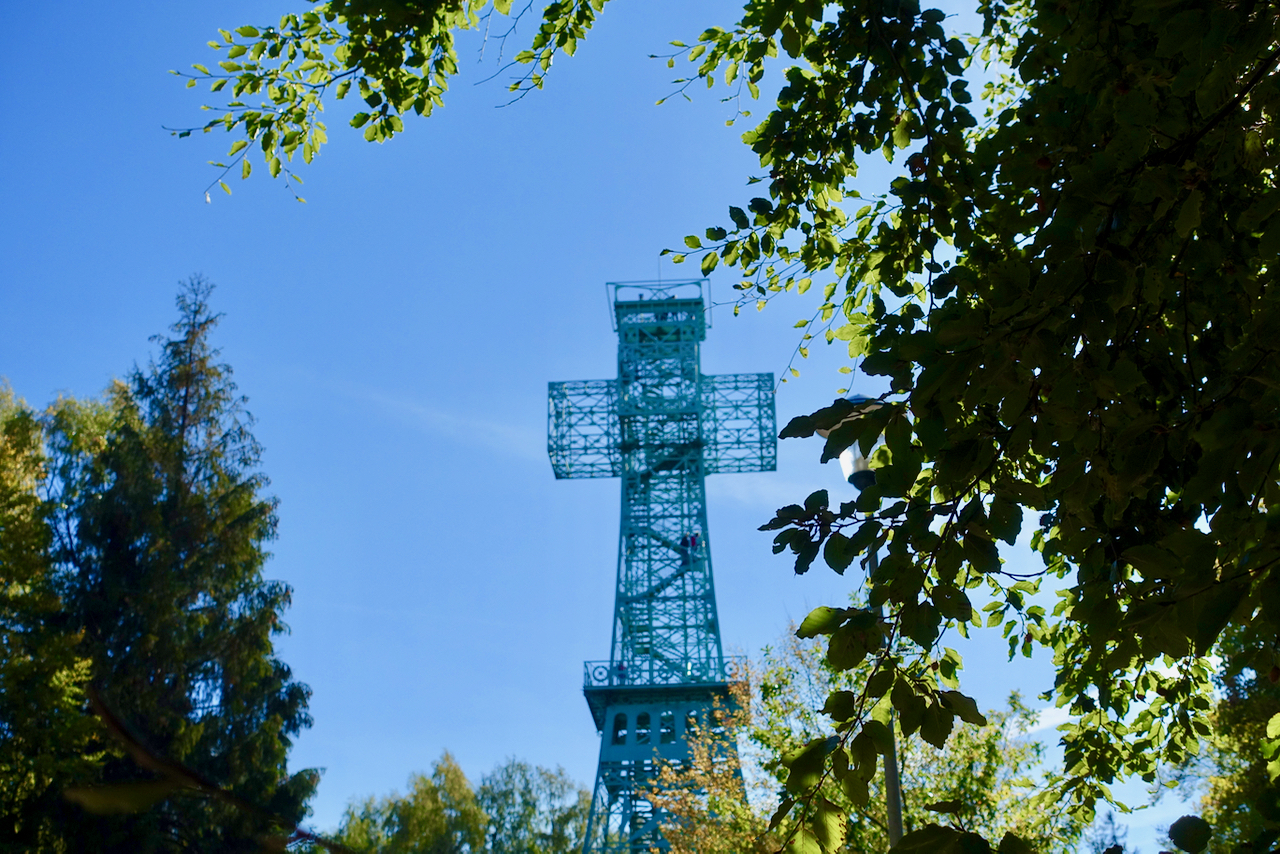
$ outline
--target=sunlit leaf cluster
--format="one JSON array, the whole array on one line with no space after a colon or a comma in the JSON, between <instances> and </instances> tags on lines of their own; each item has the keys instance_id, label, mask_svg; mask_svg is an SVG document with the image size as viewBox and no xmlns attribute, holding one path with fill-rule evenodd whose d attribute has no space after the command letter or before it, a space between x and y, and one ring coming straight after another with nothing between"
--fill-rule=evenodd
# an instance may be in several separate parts
<instances>
[{"instance_id":1,"label":"sunlit leaf cluster","mask_svg":"<svg viewBox=\"0 0 1280 854\"><path fill-rule=\"evenodd\" d=\"M969 113L964 72L970 51L931 27L936 16L908 4L844 4L836 21L807 27L777 108L747 140L772 172L769 199L755 202L756 221L728 232L722 255L754 235L776 247L768 262L737 261L761 295L782 286L782 266L798 261L806 276L830 274L826 309L839 317L830 338L847 340L862 372L887 379L886 405L857 419L843 403L790 423L784 437L827 432L826 459L855 444L870 457L877 484L835 510L823 494L778 512L776 545L794 553L801 572L821 553L838 572L874 548L886 553L867 581L873 606L884 609L886 633L914 640L927 660L946 630L1000 625L1014 652L1049 646L1059 675L1051 696L1076 716L1062 734L1068 755L1062 791L1086 811L1119 775L1154 777L1158 762L1182 762L1207 732L1210 670L1201 659L1231 619L1280 624L1274 577L1278 382L1273 326L1280 318L1272 279L1280 244L1273 116L1278 100L1275 8L1183 3L986 6L987 31L972 47L1000 58L1022 83L1016 99L978 120ZM906 172L851 230L816 215L833 188L844 188L857 156L894 151ZM1045 558L1045 570L1025 579L1003 569L997 543L1017 538L1025 509L1041 513L1033 543ZM1047 577L1060 600L1050 614L1031 600Z\"/></svg>"},{"instance_id":2,"label":"sunlit leaf cluster","mask_svg":"<svg viewBox=\"0 0 1280 854\"><path fill-rule=\"evenodd\" d=\"M212 93L227 91L231 98L217 107L204 106L221 114L199 127L173 130L178 137L221 129L237 136L227 152L228 162L210 161L223 172L215 182L229 195L231 187L221 178L238 165L242 178L250 176L253 166L246 150L255 143L272 178L284 172L301 181L287 166L296 154L309 164L327 140L327 127L320 117L326 97L342 101L353 92L365 105L349 119L351 127L362 128L365 140L382 143L404 129L403 115L430 115L443 101L450 77L458 73L456 33L486 25L486 39L494 16L511 16L511 0L335 0L315 4L309 12L284 14L274 26L243 25L233 30L219 30L220 39L207 42L210 48L226 56L214 69L203 63L192 64L192 71L171 73L186 79L188 88L207 80ZM604 0L565 0L548 6L530 48L519 53L513 62L530 68L509 85L513 93L541 87L556 53L574 54L578 40L590 29ZM518 12L501 39L513 31Z\"/></svg>"}]
</instances>

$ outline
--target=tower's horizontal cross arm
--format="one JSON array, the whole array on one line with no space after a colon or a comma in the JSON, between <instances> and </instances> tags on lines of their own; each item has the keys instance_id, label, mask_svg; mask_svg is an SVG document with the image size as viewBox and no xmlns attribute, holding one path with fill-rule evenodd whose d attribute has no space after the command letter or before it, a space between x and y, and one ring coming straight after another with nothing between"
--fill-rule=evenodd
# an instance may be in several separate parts
<instances>
[{"instance_id":1,"label":"tower's horizontal cross arm","mask_svg":"<svg viewBox=\"0 0 1280 854\"><path fill-rule=\"evenodd\" d=\"M704 470L707 474L764 471L773 471L776 467L776 429L774 377L771 373L706 375L701 378L700 393L703 412L701 432L704 444Z\"/></svg>"},{"instance_id":2,"label":"tower's horizontal cross arm","mask_svg":"<svg viewBox=\"0 0 1280 854\"><path fill-rule=\"evenodd\" d=\"M616 380L588 380L549 383L548 450L555 475L558 479L575 478L615 477L622 473L618 411L618 385Z\"/></svg>"}]
</instances>

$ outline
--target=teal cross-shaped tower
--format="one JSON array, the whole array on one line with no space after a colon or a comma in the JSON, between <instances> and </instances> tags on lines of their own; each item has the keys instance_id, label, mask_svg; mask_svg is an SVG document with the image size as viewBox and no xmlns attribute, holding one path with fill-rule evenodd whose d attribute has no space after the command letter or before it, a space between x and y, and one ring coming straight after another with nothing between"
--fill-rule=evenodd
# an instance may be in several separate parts
<instances>
[{"instance_id":1,"label":"teal cross-shaped tower","mask_svg":"<svg viewBox=\"0 0 1280 854\"><path fill-rule=\"evenodd\" d=\"M699 350L709 324L704 280L675 283L621 283L609 285L619 341L617 379L550 383L549 452L556 478L620 477L622 481L621 520L611 659L585 662L584 692L602 742L584 853L637 854L667 847L659 831L661 817L643 795L654 787L659 759L679 761L687 755L686 736L694 726L711 725L707 713L718 701L725 705L736 665L722 651L709 548L704 477L709 474L774 470L776 460L773 374L702 375Z\"/></svg>"}]
</instances>

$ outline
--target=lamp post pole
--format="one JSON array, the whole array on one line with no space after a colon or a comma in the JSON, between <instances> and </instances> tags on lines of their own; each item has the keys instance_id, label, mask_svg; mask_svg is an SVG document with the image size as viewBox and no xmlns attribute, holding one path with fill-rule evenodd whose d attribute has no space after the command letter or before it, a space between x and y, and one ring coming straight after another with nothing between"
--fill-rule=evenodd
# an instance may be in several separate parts
<instances>
[{"instance_id":1,"label":"lamp post pole","mask_svg":"<svg viewBox=\"0 0 1280 854\"><path fill-rule=\"evenodd\" d=\"M896 751L896 737L894 716L891 712L890 718L888 750L884 756L887 824L890 847L896 846L903 836L901 786ZM874 574L878 566L878 551L873 549L869 559L870 574Z\"/></svg>"},{"instance_id":2,"label":"lamp post pole","mask_svg":"<svg viewBox=\"0 0 1280 854\"><path fill-rule=\"evenodd\" d=\"M896 752L896 738L894 717L891 712L888 749L885 755L885 783L887 824L890 847L896 846L903 836L901 785ZM875 483L875 475L865 458L853 448L847 448L841 454L839 460L845 480L856 488L859 492ZM855 406L854 412L841 422L860 417L867 412L880 406L880 402L860 395L850 395L847 400ZM873 548L868 561L869 575L874 575L878 567L878 550ZM825 437L831 431L818 431Z\"/></svg>"}]
</instances>

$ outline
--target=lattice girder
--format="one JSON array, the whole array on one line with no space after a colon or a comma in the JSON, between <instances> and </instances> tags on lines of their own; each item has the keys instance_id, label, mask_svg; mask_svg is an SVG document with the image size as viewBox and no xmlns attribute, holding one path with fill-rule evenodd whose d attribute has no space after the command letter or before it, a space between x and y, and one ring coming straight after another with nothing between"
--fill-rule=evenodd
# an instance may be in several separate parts
<instances>
[{"instance_id":1,"label":"lattice girder","mask_svg":"<svg viewBox=\"0 0 1280 854\"><path fill-rule=\"evenodd\" d=\"M704 443L704 470L706 474L775 471L777 447L775 431L774 378L771 373L702 376L700 395L702 412L701 433Z\"/></svg>"},{"instance_id":2,"label":"lattice girder","mask_svg":"<svg viewBox=\"0 0 1280 854\"><path fill-rule=\"evenodd\" d=\"M602 737L601 756L585 851L642 854L667 847L658 831L659 817L641 793L648 787L654 756L678 760L688 754L684 739L660 747L628 743L627 716L670 713L646 706L653 692L681 692L681 714L702 715L726 692L729 673L722 650L708 537L704 478L706 474L774 470L776 461L773 379L770 374L701 375L699 346L707 326L703 300L664 298L648 300L617 300L614 305L619 340L617 380L552 383L549 388L548 449L557 478L620 476L622 483L620 538L610 661L589 663L585 693ZM622 730L605 726L622 720Z\"/></svg>"},{"instance_id":3,"label":"lattice girder","mask_svg":"<svg viewBox=\"0 0 1280 854\"><path fill-rule=\"evenodd\" d=\"M613 477L621 475L621 456L617 410L617 380L591 380L587 381L553 382L549 384L549 423L548 450L556 478Z\"/></svg>"}]
</instances>

